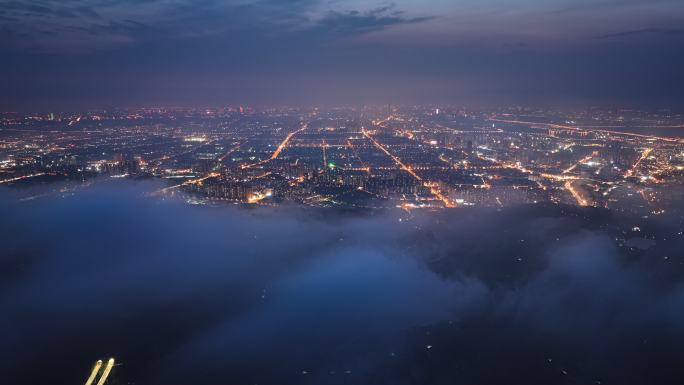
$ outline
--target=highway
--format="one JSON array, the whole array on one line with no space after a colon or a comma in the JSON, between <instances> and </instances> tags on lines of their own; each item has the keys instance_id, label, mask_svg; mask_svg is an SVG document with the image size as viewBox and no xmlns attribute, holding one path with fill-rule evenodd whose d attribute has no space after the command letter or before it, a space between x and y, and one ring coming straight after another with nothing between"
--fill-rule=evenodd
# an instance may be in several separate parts
<instances>
[{"instance_id":1,"label":"highway","mask_svg":"<svg viewBox=\"0 0 684 385\"><path fill-rule=\"evenodd\" d=\"M47 174L43 172L39 172L39 173L17 177L12 178L3 180L0 180L0 184L10 183L13 182L21 180L27 179L44 175L46 175Z\"/></svg>"},{"instance_id":2,"label":"highway","mask_svg":"<svg viewBox=\"0 0 684 385\"><path fill-rule=\"evenodd\" d=\"M575 169L578 166L585 163L593 158L592 156L588 156L580 160L576 163L574 164L570 167L562 171L564 172L561 173L565 174L569 173Z\"/></svg>"},{"instance_id":3,"label":"highway","mask_svg":"<svg viewBox=\"0 0 684 385\"><path fill-rule=\"evenodd\" d=\"M230 149L220 157L218 158L218 162L223 162L223 160L235 151L240 147L242 143L240 143Z\"/></svg>"},{"instance_id":4,"label":"highway","mask_svg":"<svg viewBox=\"0 0 684 385\"><path fill-rule=\"evenodd\" d=\"M451 208L456 207L454 203L441 193L436 183L428 182L424 182L423 178L413 171L411 167L403 163L400 158L390 153L388 149L374 138L372 136L366 129L362 129L362 133L374 144L374 146L391 158L400 168L408 173L425 186L429 188L432 195L442 202L447 208Z\"/></svg>"},{"instance_id":5,"label":"highway","mask_svg":"<svg viewBox=\"0 0 684 385\"><path fill-rule=\"evenodd\" d=\"M575 189L573 185L572 186L573 181L569 180L564 184L565 189L567 190L580 206L588 206L589 202L580 194L578 190Z\"/></svg>"},{"instance_id":6,"label":"highway","mask_svg":"<svg viewBox=\"0 0 684 385\"><path fill-rule=\"evenodd\" d=\"M628 171L624 174L624 178L627 178L633 176L641 162L647 158L653 150L653 148L646 148L642 153L638 160L634 164L631 169L627 170Z\"/></svg>"},{"instance_id":7,"label":"highway","mask_svg":"<svg viewBox=\"0 0 684 385\"><path fill-rule=\"evenodd\" d=\"M155 194L161 193L165 193L180 187L189 185L194 184L202 183L204 180L215 177L217 177L221 174L214 172L212 172L202 177L186 181L182 183L157 190Z\"/></svg>"},{"instance_id":8,"label":"highway","mask_svg":"<svg viewBox=\"0 0 684 385\"><path fill-rule=\"evenodd\" d=\"M287 146L291 139L297 134L308 129L308 123L305 123L301 128L288 134L284 140L278 146L269 159L267 159L254 163L241 166L241 168L246 169L254 167L260 165L268 163L270 161L277 159L281 153Z\"/></svg>"},{"instance_id":9,"label":"highway","mask_svg":"<svg viewBox=\"0 0 684 385\"><path fill-rule=\"evenodd\" d=\"M290 141L296 134L306 130L308 128L308 124L304 124L301 128L287 135L287 136L274 152L271 157L270 160L275 160L280 154L287 146Z\"/></svg>"}]
</instances>

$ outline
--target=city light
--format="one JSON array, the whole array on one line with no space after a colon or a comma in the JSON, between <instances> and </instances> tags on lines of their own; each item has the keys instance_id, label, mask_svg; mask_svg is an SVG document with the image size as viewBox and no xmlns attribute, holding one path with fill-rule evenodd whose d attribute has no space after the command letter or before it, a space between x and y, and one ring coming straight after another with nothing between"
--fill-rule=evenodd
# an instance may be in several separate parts
<instances>
[{"instance_id":1,"label":"city light","mask_svg":"<svg viewBox=\"0 0 684 385\"><path fill-rule=\"evenodd\" d=\"M602 111L586 119L558 111L536 111L538 122L524 119L529 113L512 109L507 112L465 111L461 108L440 107L440 114L428 107L393 107L390 115L386 109L369 106L362 111L339 109L250 111L248 116L231 107L225 110L157 109L77 114L82 130L54 131L8 131L2 146L0 185L13 187L61 180L74 185L56 191L62 194L100 182L100 175L116 180L145 178L157 179L164 184L148 195L185 198L195 204L236 203L268 205L299 204L312 206L345 205L352 207L383 208L400 206L433 210L549 203L637 210L638 206L628 204L631 189L651 189L658 193L640 194L649 206L677 190L667 190L684 179L684 143L679 139L625 131L641 122L662 121L663 126L677 126L684 118L678 115L658 116L635 112L629 121ZM52 120L35 120L30 116L6 122L13 126L60 121L60 113ZM173 123L181 119L192 123L187 130L179 130ZM109 129L102 124L121 124L132 120L136 124ZM196 127L214 125L215 129L200 130ZM154 124L142 125L147 118Z\"/></svg>"}]
</instances>

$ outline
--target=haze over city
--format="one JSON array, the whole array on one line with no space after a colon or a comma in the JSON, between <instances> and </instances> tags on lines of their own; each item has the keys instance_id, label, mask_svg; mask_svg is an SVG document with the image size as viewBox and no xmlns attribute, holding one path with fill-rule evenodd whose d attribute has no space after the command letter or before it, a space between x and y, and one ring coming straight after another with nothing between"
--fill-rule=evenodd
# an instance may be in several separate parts
<instances>
[{"instance_id":1,"label":"haze over city","mask_svg":"<svg viewBox=\"0 0 684 385\"><path fill-rule=\"evenodd\" d=\"M672 0L363 1L335 0L14 0L0 3L0 382L8 385L379 384L680 384L684 331L684 2Z\"/></svg>"}]
</instances>

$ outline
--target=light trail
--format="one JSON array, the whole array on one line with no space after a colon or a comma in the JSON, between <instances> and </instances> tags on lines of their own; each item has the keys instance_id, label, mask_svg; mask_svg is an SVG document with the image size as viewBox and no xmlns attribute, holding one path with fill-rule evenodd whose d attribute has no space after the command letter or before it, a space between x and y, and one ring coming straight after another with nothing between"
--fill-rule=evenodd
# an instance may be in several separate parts
<instances>
[{"instance_id":1,"label":"light trail","mask_svg":"<svg viewBox=\"0 0 684 385\"><path fill-rule=\"evenodd\" d=\"M624 174L624 178L627 178L633 176L641 162L647 158L653 150L653 148L646 148L642 153L638 160L634 164L631 169L630 169Z\"/></svg>"},{"instance_id":2,"label":"light trail","mask_svg":"<svg viewBox=\"0 0 684 385\"><path fill-rule=\"evenodd\" d=\"M413 171L412 168L402 162L400 158L390 153L387 148L371 136L369 132L362 128L362 133L373 143L375 147L379 149L393 160L400 168L408 173L425 186L429 188L432 195L433 195L443 203L448 208L452 208L456 205L452 202L440 192L438 186L434 183L428 182L424 182L423 178Z\"/></svg>"},{"instance_id":3,"label":"light trail","mask_svg":"<svg viewBox=\"0 0 684 385\"><path fill-rule=\"evenodd\" d=\"M572 181L568 180L564 185L565 188L572 196L580 206L588 206L589 202L584 198L582 196L574 187L572 184Z\"/></svg>"},{"instance_id":4,"label":"light trail","mask_svg":"<svg viewBox=\"0 0 684 385\"><path fill-rule=\"evenodd\" d=\"M103 362L102 360L98 360L93 367L91 373L86 382L85 385L91 385L93 382L97 374L102 366Z\"/></svg>"},{"instance_id":5,"label":"light trail","mask_svg":"<svg viewBox=\"0 0 684 385\"><path fill-rule=\"evenodd\" d=\"M110 358L108 361L106 366L100 379L97 383L97 385L104 385L106 381L108 376L110 373L115 362L114 358Z\"/></svg>"}]
</instances>

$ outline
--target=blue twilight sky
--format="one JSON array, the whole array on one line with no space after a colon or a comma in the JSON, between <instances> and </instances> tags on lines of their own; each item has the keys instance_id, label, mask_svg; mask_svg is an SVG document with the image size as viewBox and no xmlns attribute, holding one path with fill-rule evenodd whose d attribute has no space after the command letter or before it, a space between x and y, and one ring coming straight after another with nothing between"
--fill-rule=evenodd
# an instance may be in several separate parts
<instances>
[{"instance_id":1,"label":"blue twilight sky","mask_svg":"<svg viewBox=\"0 0 684 385\"><path fill-rule=\"evenodd\" d=\"M684 0L428 0L366 1L350 0L0 0L0 76L2 109L31 109L172 104L193 105L233 103L262 104L452 102L475 104L619 104L679 107L684 101Z\"/></svg>"}]
</instances>

